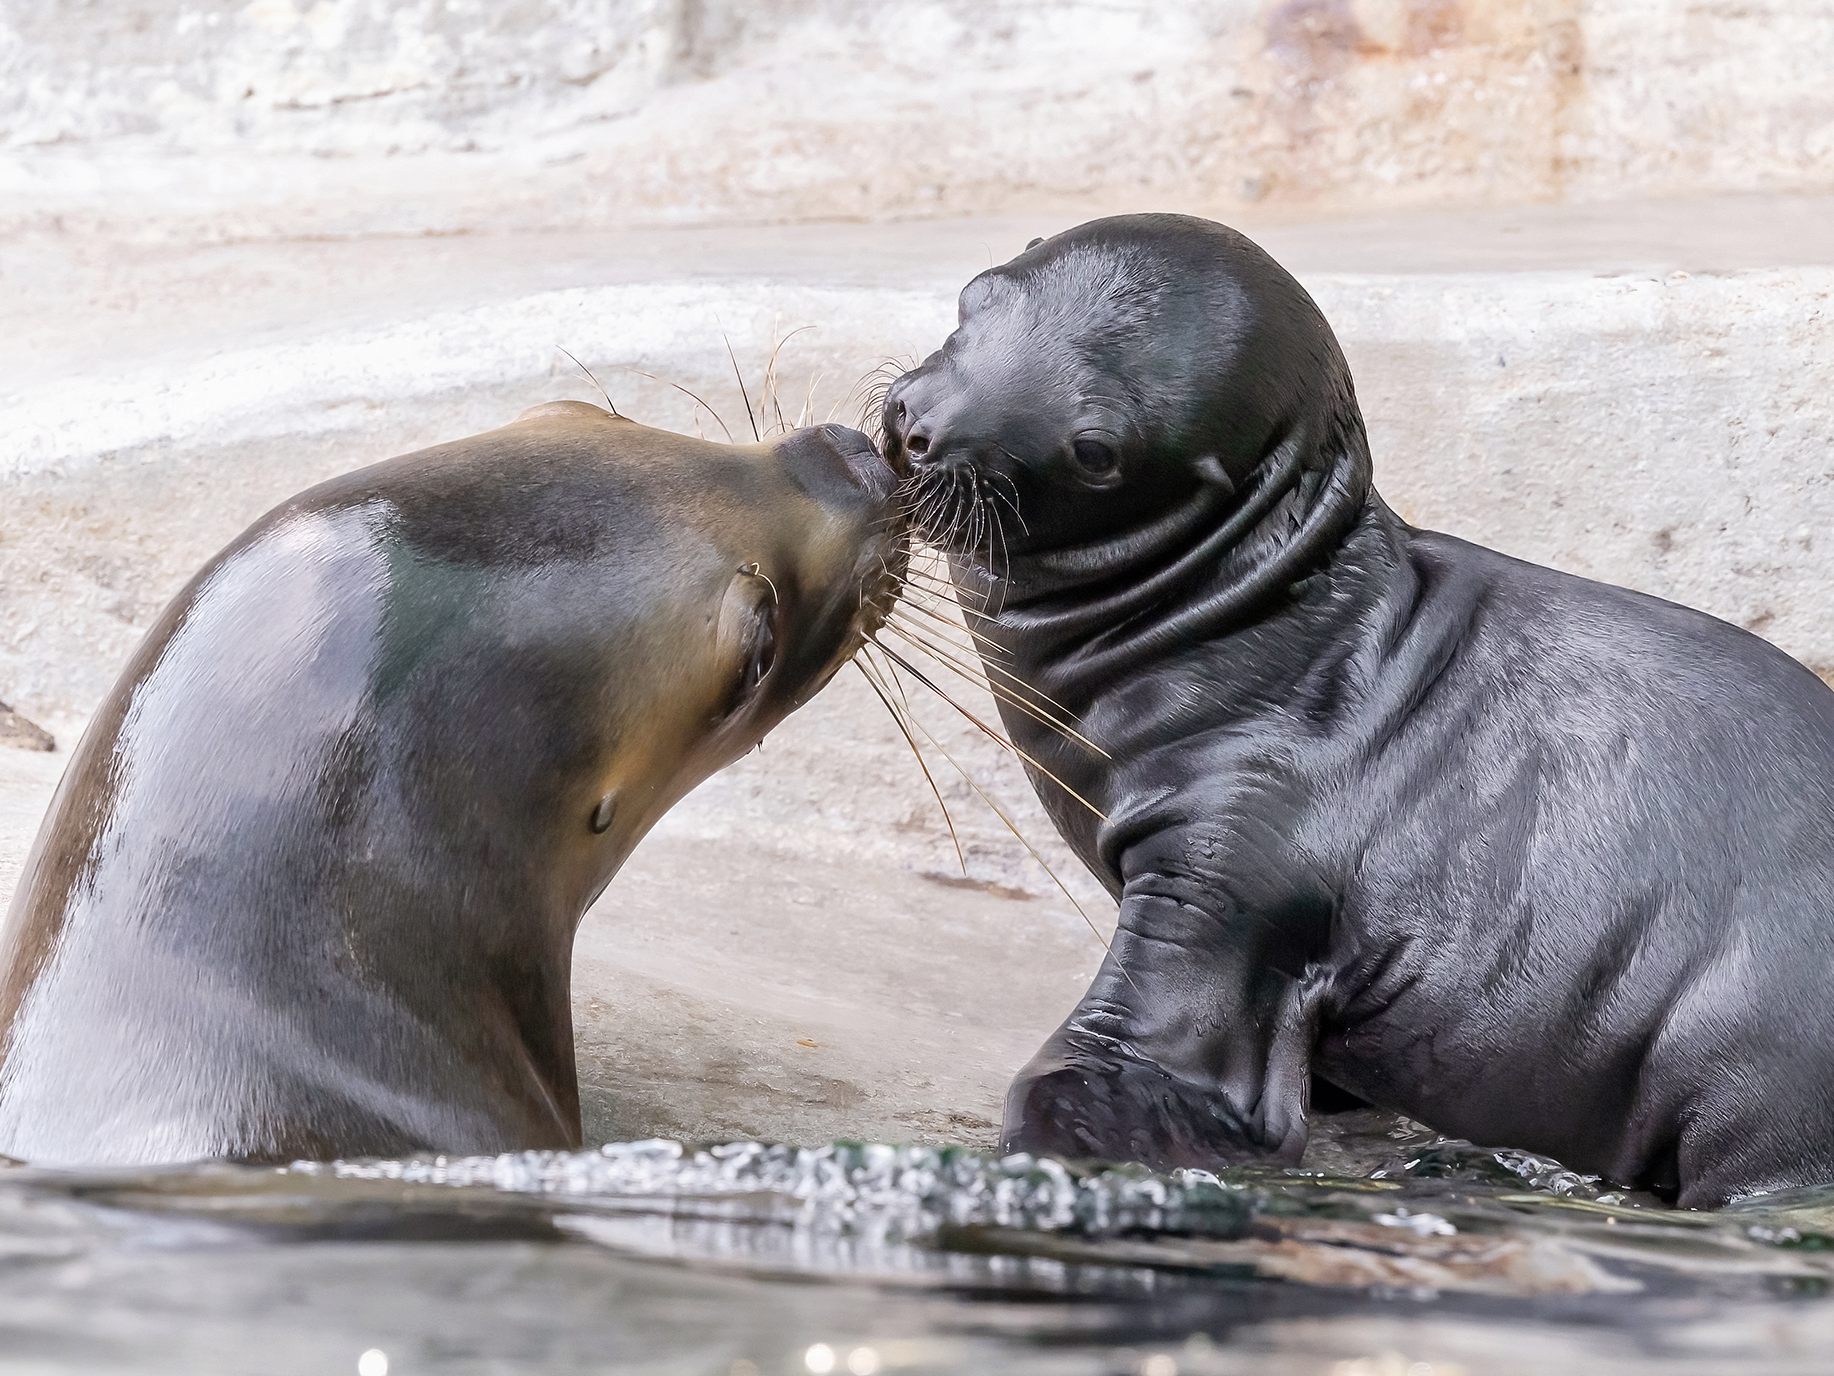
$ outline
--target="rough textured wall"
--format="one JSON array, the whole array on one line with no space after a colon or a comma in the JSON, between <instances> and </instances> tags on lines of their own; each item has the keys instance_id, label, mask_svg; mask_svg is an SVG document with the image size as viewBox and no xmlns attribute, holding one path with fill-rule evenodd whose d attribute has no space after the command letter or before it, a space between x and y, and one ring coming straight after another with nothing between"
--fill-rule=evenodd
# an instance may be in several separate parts
<instances>
[{"instance_id":1,"label":"rough textured wall","mask_svg":"<svg viewBox=\"0 0 1834 1376\"><path fill-rule=\"evenodd\" d=\"M150 150L185 151L249 145L330 156L473 148L499 124L521 136L627 113L664 81L691 45L687 5L625 1L557 0L502 4L473 0L271 0L14 0L1 15L7 79L0 101L0 137L14 147L138 138Z\"/></svg>"},{"instance_id":2,"label":"rough textured wall","mask_svg":"<svg viewBox=\"0 0 1834 1376\"><path fill-rule=\"evenodd\" d=\"M15 213L54 213L83 192L180 190L220 232L640 220L936 214L1175 196L1185 203L1337 206L1834 186L1834 132L1825 87L1834 63L1834 0L1228 0L1182 5L1031 0L891 0L871 7L831 0L406 0L125 0L13 0L0 14L0 185ZM354 164L399 153L426 153L393 207L347 204ZM263 177L322 193L265 220L258 212ZM144 153L196 154L149 165Z\"/></svg>"}]
</instances>

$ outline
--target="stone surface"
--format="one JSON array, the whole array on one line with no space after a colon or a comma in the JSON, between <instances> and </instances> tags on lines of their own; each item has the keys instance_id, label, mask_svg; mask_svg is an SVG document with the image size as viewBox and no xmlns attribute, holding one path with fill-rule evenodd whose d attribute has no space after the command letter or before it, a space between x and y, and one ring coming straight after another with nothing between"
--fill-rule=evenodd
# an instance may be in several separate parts
<instances>
[{"instance_id":1,"label":"stone surface","mask_svg":"<svg viewBox=\"0 0 1834 1376\"><path fill-rule=\"evenodd\" d=\"M1834 68L1834 5L1828 0L1224 0L1186 5L1063 3L1059 0L761 0L554 0L494 7L475 0L16 0L0 12L0 223L107 225L122 233L216 237L684 221L926 216L1174 202L1236 214L1246 206L1352 208L1735 191L1834 190L1834 132L1825 73Z\"/></svg>"},{"instance_id":2,"label":"stone surface","mask_svg":"<svg viewBox=\"0 0 1834 1376\"><path fill-rule=\"evenodd\" d=\"M55 741L51 734L7 706L4 702L0 702L0 747L6 747L45 752L55 750Z\"/></svg>"},{"instance_id":3,"label":"stone surface","mask_svg":"<svg viewBox=\"0 0 1834 1376\"><path fill-rule=\"evenodd\" d=\"M857 415L857 385L883 358L924 353L946 333L959 284L1054 222L1029 217L894 228L831 226L772 231L676 230L144 249L34 236L5 245L16 287L0 304L0 400L7 416L0 477L0 689L28 712L87 711L158 606L212 550L273 502L332 471L501 422L541 396L594 393L554 346L564 345L600 372L626 412L665 425L719 429L680 394L625 370L636 367L694 388L746 433L722 344L728 336L756 385L774 342L801 325L779 361L789 418L813 394L815 414ZM1834 525L1834 423L1823 399L1834 368L1834 237L1821 232L1834 201L1765 199L1577 211L1557 209L1314 224L1245 223L1309 284L1338 329L1359 382L1383 492L1409 517L1531 558L1691 602L1759 630L1817 667L1834 666L1834 592L1823 542Z\"/></svg>"}]
</instances>

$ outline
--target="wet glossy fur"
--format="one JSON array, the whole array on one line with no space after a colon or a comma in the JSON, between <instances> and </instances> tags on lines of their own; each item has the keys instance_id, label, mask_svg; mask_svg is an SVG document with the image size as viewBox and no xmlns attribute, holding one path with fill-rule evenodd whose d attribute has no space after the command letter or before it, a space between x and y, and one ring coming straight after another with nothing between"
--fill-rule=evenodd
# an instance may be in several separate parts
<instances>
[{"instance_id":1,"label":"wet glossy fur","mask_svg":"<svg viewBox=\"0 0 1834 1376\"><path fill-rule=\"evenodd\" d=\"M1015 739L1107 814L1103 823L1035 779L1064 835L1122 903L1113 952L1084 999L1011 1088L1004 1135L1010 1148L1196 1166L1301 1153L1314 1088L1403 1112L1447 1133L1550 1153L1575 1167L1708 1206L1742 1193L1834 1179L1834 692L1777 648L1711 616L1407 526L1377 496L1352 382L1328 325L1290 275L1234 231L1182 216L1100 220L1047 241L969 284L959 331L888 394L887 443L936 483L951 466L992 473L1018 495L1009 549L957 550L958 578L982 590L997 573L989 633L1013 653L1012 669L1072 710L1113 759L1104 761L1013 710L1003 715ZM1081 433L1114 445L1115 473L1092 474L1067 446Z\"/></svg>"}]
</instances>

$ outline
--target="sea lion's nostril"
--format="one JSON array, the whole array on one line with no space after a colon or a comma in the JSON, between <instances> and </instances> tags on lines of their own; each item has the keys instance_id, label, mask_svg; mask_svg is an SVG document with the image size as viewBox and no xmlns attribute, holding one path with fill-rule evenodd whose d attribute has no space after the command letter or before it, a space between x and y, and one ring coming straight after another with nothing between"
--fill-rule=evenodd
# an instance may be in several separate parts
<instances>
[{"instance_id":1,"label":"sea lion's nostril","mask_svg":"<svg viewBox=\"0 0 1834 1376\"><path fill-rule=\"evenodd\" d=\"M912 456L921 456L927 453L930 443L928 436L921 428L914 428L907 433L904 441L905 447Z\"/></svg>"}]
</instances>

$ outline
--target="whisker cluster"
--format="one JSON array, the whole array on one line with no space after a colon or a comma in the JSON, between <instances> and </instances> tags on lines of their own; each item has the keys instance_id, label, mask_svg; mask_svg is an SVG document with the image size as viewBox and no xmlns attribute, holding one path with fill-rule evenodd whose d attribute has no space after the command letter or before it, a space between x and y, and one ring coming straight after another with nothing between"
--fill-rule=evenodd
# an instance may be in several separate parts
<instances>
[{"instance_id":1,"label":"whisker cluster","mask_svg":"<svg viewBox=\"0 0 1834 1376\"><path fill-rule=\"evenodd\" d=\"M766 359L755 402L729 336L721 335L751 433L756 441L814 423L815 396L824 374L818 371L811 376L805 396L792 418L784 411L779 360L786 345L797 335L816 328L812 325L800 325L777 337ZM702 413L711 418L728 444L737 442L732 430L719 411L702 394L677 381L631 364L612 364L614 369L666 386L693 402L696 434L701 434L700 419ZM600 391L613 415L621 415L600 380L566 348L556 346Z\"/></svg>"},{"instance_id":2,"label":"whisker cluster","mask_svg":"<svg viewBox=\"0 0 1834 1376\"><path fill-rule=\"evenodd\" d=\"M1103 815L1097 807L1003 731L963 704L948 686L951 679L970 684L1075 746L1106 758L1108 753L1086 735L1069 709L1029 683L1011 666L1009 653L975 621L991 623L998 613L989 611L984 597L950 577L946 560L959 557L930 541L908 550L901 569L884 568L894 601L873 610L872 630L853 662L897 726L938 804L964 875L967 865L960 834L925 750L938 752L1069 901L1106 951L1110 946L1101 929L1037 846L1021 831L1012 814L916 715L905 687L906 677L928 691L979 731L1100 819ZM939 528L926 523L942 511L933 492L918 497L907 492L901 498L901 518L919 533ZM983 517L980 526L957 510L953 524L964 532L979 528L987 546L998 550L997 515Z\"/></svg>"},{"instance_id":3,"label":"whisker cluster","mask_svg":"<svg viewBox=\"0 0 1834 1376\"><path fill-rule=\"evenodd\" d=\"M1072 712L1026 681L1011 666L1009 653L975 622L991 625L1000 613L997 601L1009 559L1006 522L1025 530L1016 484L1003 474L956 468L942 474L932 471L903 480L884 525L913 532L921 543L907 544L899 568L886 563L863 616L870 631L852 662L891 717L934 796L964 876L969 871L960 832L925 750L938 752L1064 895L1106 951L1110 946L1100 927L1036 845L1019 828L1010 809L994 796L918 717L905 687L907 677L939 699L976 729L1100 819L1098 807L950 692L949 681L965 682L1077 747L1106 758L1108 753L1086 735ZM815 395L823 374L814 374L792 421L783 410L779 360L790 339L814 327L804 325L779 336L767 357L755 401L729 337L721 335L753 439L815 423ZM917 360L887 356L865 375L829 410L826 420L857 402L857 426L884 449L882 414L889 389ZM701 413L711 418L729 444L737 441L724 417L703 395L682 384L631 364L615 368L670 388L694 403L697 432ZM560 351L599 388L613 414L619 414L608 392L586 366L563 347ZM986 594L954 577L951 566L984 574Z\"/></svg>"}]
</instances>

